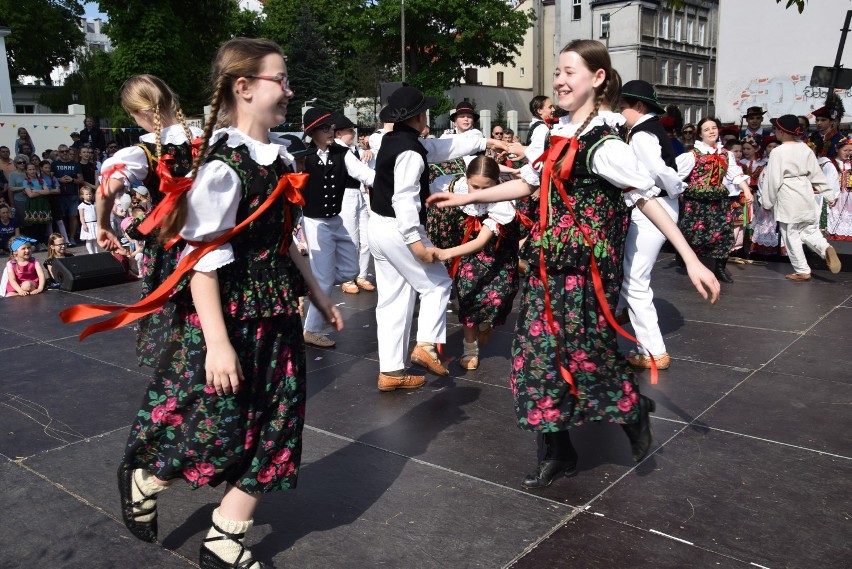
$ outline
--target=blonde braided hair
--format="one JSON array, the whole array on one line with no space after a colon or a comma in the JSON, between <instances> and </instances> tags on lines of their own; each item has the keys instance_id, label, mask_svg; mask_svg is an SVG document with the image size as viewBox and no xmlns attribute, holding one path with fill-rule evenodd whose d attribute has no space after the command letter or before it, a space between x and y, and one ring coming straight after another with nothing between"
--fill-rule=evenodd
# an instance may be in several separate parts
<instances>
[{"instance_id":1,"label":"blonde braided hair","mask_svg":"<svg viewBox=\"0 0 852 569\"><path fill-rule=\"evenodd\" d=\"M162 122L159 105L155 105L153 109L153 120L155 135L155 155L158 162L160 161L162 154L161 136L162 128Z\"/></svg>"}]
</instances>

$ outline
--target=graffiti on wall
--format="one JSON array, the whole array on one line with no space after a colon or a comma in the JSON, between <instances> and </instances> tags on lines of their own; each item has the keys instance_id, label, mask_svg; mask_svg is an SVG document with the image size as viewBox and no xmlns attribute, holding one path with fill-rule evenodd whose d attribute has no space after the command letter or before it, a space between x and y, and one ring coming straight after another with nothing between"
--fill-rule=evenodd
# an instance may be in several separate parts
<instances>
[{"instance_id":1,"label":"graffiti on wall","mask_svg":"<svg viewBox=\"0 0 852 569\"><path fill-rule=\"evenodd\" d=\"M792 75L784 77L765 77L753 79L740 93L738 98L731 102L738 116L744 115L748 107L759 106L768 112L768 116L777 117L785 114L804 115L809 116L813 110L822 107L828 92L827 88L810 86L810 75ZM836 91L843 101L848 117L852 110L852 89Z\"/></svg>"}]
</instances>

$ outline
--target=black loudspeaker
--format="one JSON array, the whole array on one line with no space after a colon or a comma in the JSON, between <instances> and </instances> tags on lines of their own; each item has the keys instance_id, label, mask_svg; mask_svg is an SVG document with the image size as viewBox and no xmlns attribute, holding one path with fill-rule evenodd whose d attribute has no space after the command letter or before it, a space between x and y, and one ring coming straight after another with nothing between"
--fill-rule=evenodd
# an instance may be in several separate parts
<instances>
[{"instance_id":1,"label":"black loudspeaker","mask_svg":"<svg viewBox=\"0 0 852 569\"><path fill-rule=\"evenodd\" d=\"M119 284L126 281L126 272L121 263L113 257L112 253L100 253L61 258L56 258L53 262L53 274L61 289L67 291L75 291Z\"/></svg>"}]
</instances>

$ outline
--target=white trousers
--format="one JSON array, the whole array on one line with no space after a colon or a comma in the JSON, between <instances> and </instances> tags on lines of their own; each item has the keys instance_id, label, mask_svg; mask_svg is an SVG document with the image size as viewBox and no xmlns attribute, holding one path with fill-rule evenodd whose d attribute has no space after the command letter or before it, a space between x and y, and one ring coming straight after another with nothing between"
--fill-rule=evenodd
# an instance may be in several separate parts
<instances>
[{"instance_id":1,"label":"white trousers","mask_svg":"<svg viewBox=\"0 0 852 569\"><path fill-rule=\"evenodd\" d=\"M779 222L782 241L786 246L789 260L797 274L810 274L811 270L808 264L804 253L803 244L807 246L821 257L825 259L825 253L829 244L822 234L817 222L789 223Z\"/></svg>"},{"instance_id":2,"label":"white trousers","mask_svg":"<svg viewBox=\"0 0 852 569\"><path fill-rule=\"evenodd\" d=\"M452 282L444 265L438 262L429 264L419 261L411 252L399 232L395 218L385 217L372 212L369 222L369 245L375 261L377 291L378 295L376 311L378 346L381 373L404 369L406 354L411 328L416 295L420 294L420 302L417 337L417 342L444 343L446 339L446 313ZM419 230L424 246L433 246L426 235L425 229L421 226Z\"/></svg>"},{"instance_id":3,"label":"white trousers","mask_svg":"<svg viewBox=\"0 0 852 569\"><path fill-rule=\"evenodd\" d=\"M303 217L302 225L305 239L308 249L311 269L320 289L330 296L333 286L354 279L358 271L357 253L353 242L345 228L340 215L330 218L317 218ZM327 329L327 325L320 311L311 304L307 311L304 329L310 332L319 333Z\"/></svg>"},{"instance_id":4,"label":"white trousers","mask_svg":"<svg viewBox=\"0 0 852 569\"><path fill-rule=\"evenodd\" d=\"M371 271L372 257L370 251L368 235L369 209L365 193L357 188L347 188L344 193L341 212L340 216L347 231L355 246L358 256L359 278L366 278Z\"/></svg>"},{"instance_id":5,"label":"white trousers","mask_svg":"<svg viewBox=\"0 0 852 569\"><path fill-rule=\"evenodd\" d=\"M651 272L666 238L648 218L636 207L632 212L625 244L625 252L623 264L624 276L619 301L619 308L627 307L636 338L642 345L636 348L639 353L657 355L665 353L666 349L658 323L658 317L653 301L653 292L651 288ZM658 197L657 201L665 210L676 224L678 219L678 198Z\"/></svg>"}]
</instances>

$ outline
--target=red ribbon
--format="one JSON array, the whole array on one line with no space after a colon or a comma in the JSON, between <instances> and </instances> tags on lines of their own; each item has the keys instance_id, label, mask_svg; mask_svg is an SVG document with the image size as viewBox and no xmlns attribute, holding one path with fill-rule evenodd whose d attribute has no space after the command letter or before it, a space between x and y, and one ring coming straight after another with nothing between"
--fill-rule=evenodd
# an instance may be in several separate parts
<instances>
[{"instance_id":1,"label":"red ribbon","mask_svg":"<svg viewBox=\"0 0 852 569\"><path fill-rule=\"evenodd\" d=\"M169 300L182 277L193 269L198 260L210 251L226 243L261 215L283 194L292 204L294 195L301 199L301 190L306 186L308 174L286 174L280 178L276 187L260 207L239 224L212 241L203 243L196 249L181 258L174 272L154 291L146 297L133 305L75 305L61 312L60 316L64 323L76 322L115 313L112 317L89 326L79 335L81 340L94 333L111 330L125 325L158 310ZM291 232L290 228L282 238L286 240Z\"/></svg>"},{"instance_id":2,"label":"red ribbon","mask_svg":"<svg viewBox=\"0 0 852 569\"><path fill-rule=\"evenodd\" d=\"M482 225L477 216L468 215L465 219L465 232L461 245L467 243L474 231L478 233L481 229ZM454 279L458 271L460 263L461 257L457 256L454 260L449 272L450 277Z\"/></svg>"},{"instance_id":3,"label":"red ribbon","mask_svg":"<svg viewBox=\"0 0 852 569\"><path fill-rule=\"evenodd\" d=\"M615 329L617 333L638 344L638 340L624 330L616 321L610 309L606 298L602 278L594 254L594 244L588 234L579 222L570 202L562 181L569 180L579 146L577 139L552 136L550 139L551 145L533 165L544 161L539 209L539 229L543 235L547 226L550 184L555 185L572 218L574 225L578 228L591 251L590 266L596 299L608 323ZM543 245L539 250L539 274L544 291L545 311L545 329L556 339L556 363L562 378L570 385L571 393L577 395L576 386L570 372L561 362L562 343L556 330L548 284L544 249ZM656 385L659 371L651 354L651 383ZM558 175L554 175L555 164L565 152Z\"/></svg>"},{"instance_id":4,"label":"red ribbon","mask_svg":"<svg viewBox=\"0 0 852 569\"><path fill-rule=\"evenodd\" d=\"M125 163L117 163L101 173L101 183L99 187L101 198L104 198L106 190L112 175L119 172L125 179L129 179Z\"/></svg>"},{"instance_id":5,"label":"red ribbon","mask_svg":"<svg viewBox=\"0 0 852 569\"><path fill-rule=\"evenodd\" d=\"M178 207L178 202L183 194L189 191L193 183L193 179L186 177L175 177L170 168L175 162L174 156L167 154L161 157L157 164L156 173L159 179L159 189L165 196L155 208L149 212L138 228L139 232L146 235L162 225L164 218Z\"/></svg>"}]
</instances>

